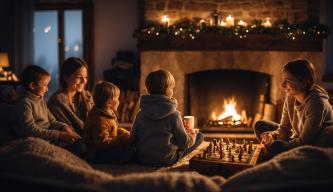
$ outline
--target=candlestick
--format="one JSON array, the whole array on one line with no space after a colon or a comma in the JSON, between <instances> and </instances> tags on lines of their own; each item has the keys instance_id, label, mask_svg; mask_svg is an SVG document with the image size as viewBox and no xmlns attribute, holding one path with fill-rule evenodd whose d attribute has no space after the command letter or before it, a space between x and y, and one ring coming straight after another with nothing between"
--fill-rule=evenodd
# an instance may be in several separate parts
<instances>
[{"instance_id":1,"label":"candlestick","mask_svg":"<svg viewBox=\"0 0 333 192\"><path fill-rule=\"evenodd\" d=\"M165 14L162 18L162 22L165 23L165 27L167 28L168 26L168 22L169 24L170 18L166 15Z\"/></svg>"},{"instance_id":2,"label":"candlestick","mask_svg":"<svg viewBox=\"0 0 333 192\"><path fill-rule=\"evenodd\" d=\"M234 25L234 19L230 14L226 19L226 23L228 27L233 27Z\"/></svg>"},{"instance_id":3,"label":"candlestick","mask_svg":"<svg viewBox=\"0 0 333 192\"><path fill-rule=\"evenodd\" d=\"M272 25L270 21L269 22L269 18L266 18L266 23L265 21L263 25L265 28L269 28L273 26Z\"/></svg>"},{"instance_id":4,"label":"candlestick","mask_svg":"<svg viewBox=\"0 0 333 192\"><path fill-rule=\"evenodd\" d=\"M216 10L215 10L211 13L212 25L216 27L219 25L220 21L220 13Z\"/></svg>"}]
</instances>

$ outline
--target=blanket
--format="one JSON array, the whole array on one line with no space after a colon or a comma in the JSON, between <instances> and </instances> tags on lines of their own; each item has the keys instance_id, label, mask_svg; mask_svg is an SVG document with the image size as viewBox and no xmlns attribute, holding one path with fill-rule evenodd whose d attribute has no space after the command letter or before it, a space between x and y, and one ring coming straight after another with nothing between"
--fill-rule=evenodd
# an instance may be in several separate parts
<instances>
[{"instance_id":1,"label":"blanket","mask_svg":"<svg viewBox=\"0 0 333 192\"><path fill-rule=\"evenodd\" d=\"M236 191L240 192L245 191L287 191L310 191L324 191L331 190L333 186L333 148L322 148L311 146L302 146L283 153L266 162L249 169L247 169L232 176L224 183L222 187L223 191Z\"/></svg>"},{"instance_id":2,"label":"blanket","mask_svg":"<svg viewBox=\"0 0 333 192\"><path fill-rule=\"evenodd\" d=\"M83 191L104 191L136 191L139 189L142 191L220 191L220 186L224 180L220 177L215 177L211 178L192 172L167 172L165 173L157 172L141 174L131 174L120 176L115 176L95 169L86 162L78 157L63 149L40 139L34 138L26 138L28 139L14 141L0 148L0 174L4 179L4 175L14 179L29 181L29 183L39 181L47 184L48 188L70 187L74 187ZM19 186L11 186L14 187L21 187Z\"/></svg>"},{"instance_id":3,"label":"blanket","mask_svg":"<svg viewBox=\"0 0 333 192\"><path fill-rule=\"evenodd\" d=\"M198 147L198 148L193 151L189 154L187 155L176 163L171 166L165 167L155 167L142 165L134 162L129 162L131 163L121 165L103 164L97 164L91 165L98 170L100 170L109 173L113 175L121 175L135 173L146 173L158 171L161 172L180 171L184 172L189 170L189 160L199 152L199 151L204 149L208 147L209 143L210 142L202 142Z\"/></svg>"}]
</instances>

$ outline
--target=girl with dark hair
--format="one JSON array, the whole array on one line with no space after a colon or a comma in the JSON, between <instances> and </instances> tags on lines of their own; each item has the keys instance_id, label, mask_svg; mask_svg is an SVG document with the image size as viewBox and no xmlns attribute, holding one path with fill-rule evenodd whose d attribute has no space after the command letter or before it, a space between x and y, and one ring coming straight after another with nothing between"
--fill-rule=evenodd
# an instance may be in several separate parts
<instances>
[{"instance_id":1,"label":"girl with dark hair","mask_svg":"<svg viewBox=\"0 0 333 192\"><path fill-rule=\"evenodd\" d=\"M312 63L306 60L296 60L288 62L283 68L282 73L282 86L287 96L284 103L280 124L271 121L263 120L256 122L254 129L257 138L263 145L271 155L274 155L292 148L302 145L313 145L326 147L329 146L333 146L333 114L332 107L329 102L327 92L321 87L315 83L315 72Z\"/></svg>"}]
</instances>

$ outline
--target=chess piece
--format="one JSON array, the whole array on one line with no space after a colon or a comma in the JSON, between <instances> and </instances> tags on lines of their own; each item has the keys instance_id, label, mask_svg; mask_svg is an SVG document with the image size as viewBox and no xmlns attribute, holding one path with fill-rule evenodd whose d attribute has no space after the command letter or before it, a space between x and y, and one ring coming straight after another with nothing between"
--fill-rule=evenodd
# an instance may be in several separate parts
<instances>
[{"instance_id":1,"label":"chess piece","mask_svg":"<svg viewBox=\"0 0 333 192\"><path fill-rule=\"evenodd\" d=\"M248 146L252 149L250 150L253 150L253 141L250 141L250 145Z\"/></svg>"},{"instance_id":2,"label":"chess piece","mask_svg":"<svg viewBox=\"0 0 333 192\"><path fill-rule=\"evenodd\" d=\"M239 152L242 153L243 153L243 149L240 145L239 147Z\"/></svg>"},{"instance_id":3,"label":"chess piece","mask_svg":"<svg viewBox=\"0 0 333 192\"><path fill-rule=\"evenodd\" d=\"M203 155L204 157L202 158L207 159L208 155L207 149L206 151L205 149Z\"/></svg>"},{"instance_id":4,"label":"chess piece","mask_svg":"<svg viewBox=\"0 0 333 192\"><path fill-rule=\"evenodd\" d=\"M239 152L238 157L239 162L241 162L242 157L242 153L240 153Z\"/></svg>"},{"instance_id":5,"label":"chess piece","mask_svg":"<svg viewBox=\"0 0 333 192\"><path fill-rule=\"evenodd\" d=\"M234 162L234 157L235 156L231 155L231 161Z\"/></svg>"},{"instance_id":6,"label":"chess piece","mask_svg":"<svg viewBox=\"0 0 333 192\"><path fill-rule=\"evenodd\" d=\"M213 139L213 142L214 146L217 146L217 139Z\"/></svg>"},{"instance_id":7,"label":"chess piece","mask_svg":"<svg viewBox=\"0 0 333 192\"><path fill-rule=\"evenodd\" d=\"M219 159L223 159L224 154L223 150L220 150L220 155Z\"/></svg>"}]
</instances>

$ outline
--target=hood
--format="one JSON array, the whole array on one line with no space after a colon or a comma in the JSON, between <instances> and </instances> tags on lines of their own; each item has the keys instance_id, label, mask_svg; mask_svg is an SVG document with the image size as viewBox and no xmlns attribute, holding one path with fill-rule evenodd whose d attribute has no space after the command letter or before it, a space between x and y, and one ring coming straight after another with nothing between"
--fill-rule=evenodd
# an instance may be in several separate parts
<instances>
[{"instance_id":1,"label":"hood","mask_svg":"<svg viewBox=\"0 0 333 192\"><path fill-rule=\"evenodd\" d=\"M329 98L328 93L320 86L316 85L315 84L309 94L305 100L305 104L308 100L316 98L320 99L324 99L328 100Z\"/></svg>"},{"instance_id":2,"label":"hood","mask_svg":"<svg viewBox=\"0 0 333 192\"><path fill-rule=\"evenodd\" d=\"M162 119L176 112L177 104L177 103L176 99L167 97L168 96L160 95L143 95L145 96L141 96L140 105L141 112L146 116L151 119L158 120L158 119Z\"/></svg>"},{"instance_id":3,"label":"hood","mask_svg":"<svg viewBox=\"0 0 333 192\"><path fill-rule=\"evenodd\" d=\"M35 94L30 91L26 90L24 90L20 97L19 98L19 99L26 98L26 97L36 102L37 102L43 99L43 97L41 97Z\"/></svg>"},{"instance_id":4,"label":"hood","mask_svg":"<svg viewBox=\"0 0 333 192\"><path fill-rule=\"evenodd\" d=\"M318 85L314 85L312 89L310 91L309 95L307 96L302 104L298 104L296 107L296 109L300 110L303 109L304 106L308 104L307 103L311 102L315 100L328 100L329 98L328 94L322 87Z\"/></svg>"}]
</instances>

